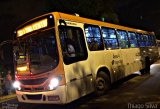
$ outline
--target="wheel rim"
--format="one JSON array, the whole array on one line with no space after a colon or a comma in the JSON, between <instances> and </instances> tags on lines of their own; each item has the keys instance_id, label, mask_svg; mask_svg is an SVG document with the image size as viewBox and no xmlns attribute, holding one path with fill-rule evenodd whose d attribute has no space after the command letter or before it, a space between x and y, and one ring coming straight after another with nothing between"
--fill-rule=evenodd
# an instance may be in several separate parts
<instances>
[{"instance_id":1,"label":"wheel rim","mask_svg":"<svg viewBox=\"0 0 160 109\"><path fill-rule=\"evenodd\" d=\"M102 78L98 78L97 81L97 90L100 91L105 91L105 85L106 83L104 79Z\"/></svg>"}]
</instances>

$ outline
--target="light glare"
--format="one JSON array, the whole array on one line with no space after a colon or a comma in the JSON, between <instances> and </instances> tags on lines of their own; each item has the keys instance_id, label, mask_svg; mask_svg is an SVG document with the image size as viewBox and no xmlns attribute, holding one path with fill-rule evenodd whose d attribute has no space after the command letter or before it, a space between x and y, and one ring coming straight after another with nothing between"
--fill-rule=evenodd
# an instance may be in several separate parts
<instances>
[{"instance_id":1,"label":"light glare","mask_svg":"<svg viewBox=\"0 0 160 109\"><path fill-rule=\"evenodd\" d=\"M23 66L21 67L17 67L17 71L27 71L28 66L27 68L27 66Z\"/></svg>"},{"instance_id":2,"label":"light glare","mask_svg":"<svg viewBox=\"0 0 160 109\"><path fill-rule=\"evenodd\" d=\"M58 78L54 78L50 81L49 88L51 90L52 90L58 86L59 84L59 79Z\"/></svg>"},{"instance_id":3,"label":"light glare","mask_svg":"<svg viewBox=\"0 0 160 109\"><path fill-rule=\"evenodd\" d=\"M20 83L19 81L15 81L13 84L13 87L16 89L21 90Z\"/></svg>"}]
</instances>

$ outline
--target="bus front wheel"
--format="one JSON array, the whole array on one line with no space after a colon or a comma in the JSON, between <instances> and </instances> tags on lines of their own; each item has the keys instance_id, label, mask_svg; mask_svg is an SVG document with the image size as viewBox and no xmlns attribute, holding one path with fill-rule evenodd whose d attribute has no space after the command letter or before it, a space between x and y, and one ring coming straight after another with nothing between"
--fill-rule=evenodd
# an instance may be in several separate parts
<instances>
[{"instance_id":1,"label":"bus front wheel","mask_svg":"<svg viewBox=\"0 0 160 109\"><path fill-rule=\"evenodd\" d=\"M98 75L97 75L95 87L96 87L96 95L98 95L99 96L104 94L110 89L111 85L109 76L104 72L102 71L100 71Z\"/></svg>"}]
</instances>

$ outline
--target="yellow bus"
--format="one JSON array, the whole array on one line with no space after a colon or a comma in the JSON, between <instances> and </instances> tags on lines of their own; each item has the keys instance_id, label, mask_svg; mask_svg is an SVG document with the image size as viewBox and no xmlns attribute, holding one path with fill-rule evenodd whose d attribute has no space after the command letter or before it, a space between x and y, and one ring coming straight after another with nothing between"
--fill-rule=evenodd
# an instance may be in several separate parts
<instances>
[{"instance_id":1,"label":"yellow bus","mask_svg":"<svg viewBox=\"0 0 160 109\"><path fill-rule=\"evenodd\" d=\"M15 32L15 36L16 42L14 46L15 74L16 81L14 83L14 87L16 88L16 92L19 102L32 103L43 103L64 104L69 103L77 99L90 93L95 92L99 95L103 94L110 89L111 84L118 80L127 76L135 72L140 70L145 69L145 71L149 71L150 62L151 63L158 59L158 50L156 45L154 33L141 30L113 24L103 22L66 14L58 12L54 12L33 19L25 23L17 28Z\"/></svg>"}]
</instances>

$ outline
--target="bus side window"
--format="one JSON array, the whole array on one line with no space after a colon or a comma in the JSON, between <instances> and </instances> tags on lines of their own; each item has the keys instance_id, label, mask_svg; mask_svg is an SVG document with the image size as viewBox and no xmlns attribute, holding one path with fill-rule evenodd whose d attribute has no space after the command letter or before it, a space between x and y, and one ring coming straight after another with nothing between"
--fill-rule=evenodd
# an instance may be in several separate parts
<instances>
[{"instance_id":1,"label":"bus side window","mask_svg":"<svg viewBox=\"0 0 160 109\"><path fill-rule=\"evenodd\" d=\"M148 35L143 35L143 42L145 46L149 46L149 42Z\"/></svg>"},{"instance_id":2,"label":"bus side window","mask_svg":"<svg viewBox=\"0 0 160 109\"><path fill-rule=\"evenodd\" d=\"M59 26L59 34L61 46L63 57L65 64L70 64L78 61L85 60L87 57L87 51L84 38L82 29L78 27L63 26Z\"/></svg>"},{"instance_id":3,"label":"bus side window","mask_svg":"<svg viewBox=\"0 0 160 109\"><path fill-rule=\"evenodd\" d=\"M132 32L128 32L128 36L130 43L130 47L133 48L138 47L137 38L136 39L136 34Z\"/></svg>"},{"instance_id":4,"label":"bus side window","mask_svg":"<svg viewBox=\"0 0 160 109\"><path fill-rule=\"evenodd\" d=\"M88 45L89 50L94 51L101 50L105 49L104 48L101 35L100 30L98 26L85 25L84 27L85 29L85 33Z\"/></svg>"},{"instance_id":5,"label":"bus side window","mask_svg":"<svg viewBox=\"0 0 160 109\"><path fill-rule=\"evenodd\" d=\"M126 31L121 30L117 30L117 35L119 43L120 48L129 48L129 43Z\"/></svg>"},{"instance_id":6,"label":"bus side window","mask_svg":"<svg viewBox=\"0 0 160 109\"><path fill-rule=\"evenodd\" d=\"M137 33L136 36L137 34L137 40L140 47L145 47L145 43L144 45L142 34Z\"/></svg>"},{"instance_id":7,"label":"bus side window","mask_svg":"<svg viewBox=\"0 0 160 109\"><path fill-rule=\"evenodd\" d=\"M153 46L152 37L151 35L148 35L148 44L149 46Z\"/></svg>"},{"instance_id":8,"label":"bus side window","mask_svg":"<svg viewBox=\"0 0 160 109\"><path fill-rule=\"evenodd\" d=\"M155 37L156 36L150 35L151 42L151 46L156 46L156 42Z\"/></svg>"},{"instance_id":9,"label":"bus side window","mask_svg":"<svg viewBox=\"0 0 160 109\"><path fill-rule=\"evenodd\" d=\"M147 35L148 39L148 46L152 46L152 37L149 35Z\"/></svg>"},{"instance_id":10,"label":"bus side window","mask_svg":"<svg viewBox=\"0 0 160 109\"><path fill-rule=\"evenodd\" d=\"M152 46L156 46L157 44L156 43L156 39L154 35L151 35Z\"/></svg>"},{"instance_id":11,"label":"bus side window","mask_svg":"<svg viewBox=\"0 0 160 109\"><path fill-rule=\"evenodd\" d=\"M102 30L102 34L106 48L109 49L114 49L118 48L118 42L116 37L116 33L114 29L103 27L100 29Z\"/></svg>"}]
</instances>

